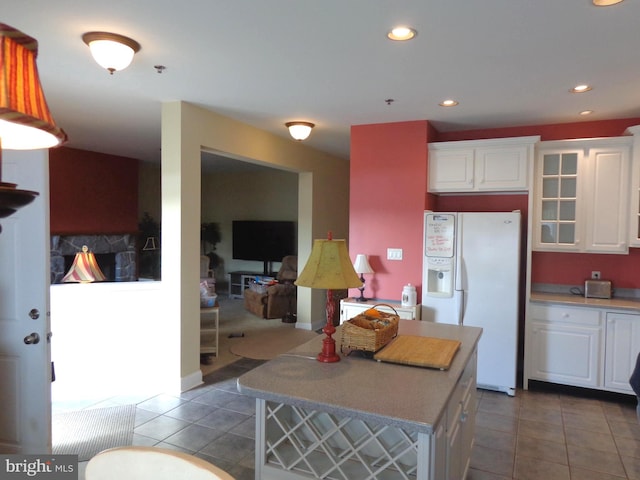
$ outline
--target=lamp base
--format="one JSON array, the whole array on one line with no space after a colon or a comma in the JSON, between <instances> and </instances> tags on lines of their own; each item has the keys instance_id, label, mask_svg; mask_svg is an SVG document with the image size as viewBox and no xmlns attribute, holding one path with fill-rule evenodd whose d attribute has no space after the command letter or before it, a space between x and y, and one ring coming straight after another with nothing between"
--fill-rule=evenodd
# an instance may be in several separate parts
<instances>
[{"instance_id":1,"label":"lamp base","mask_svg":"<svg viewBox=\"0 0 640 480\"><path fill-rule=\"evenodd\" d=\"M357 289L360 290L360 296L357 298L355 298L355 301L360 302L365 302L369 300L370 299L366 298L363 296L364 286Z\"/></svg>"},{"instance_id":2,"label":"lamp base","mask_svg":"<svg viewBox=\"0 0 640 480\"><path fill-rule=\"evenodd\" d=\"M327 336L323 339L321 352L317 356L317 360L324 363L332 363L340 361L340 357L336 352L335 343L336 343L332 336L336 331L336 329L333 324L333 318L335 311L335 304L333 300L333 294L332 290L327 290L327 299L326 308L327 322L322 331Z\"/></svg>"},{"instance_id":3,"label":"lamp base","mask_svg":"<svg viewBox=\"0 0 640 480\"><path fill-rule=\"evenodd\" d=\"M323 345L322 350L317 356L317 360L324 363L332 363L340 361L340 356L336 353L335 348L335 340L330 337L326 337L323 341Z\"/></svg>"}]
</instances>

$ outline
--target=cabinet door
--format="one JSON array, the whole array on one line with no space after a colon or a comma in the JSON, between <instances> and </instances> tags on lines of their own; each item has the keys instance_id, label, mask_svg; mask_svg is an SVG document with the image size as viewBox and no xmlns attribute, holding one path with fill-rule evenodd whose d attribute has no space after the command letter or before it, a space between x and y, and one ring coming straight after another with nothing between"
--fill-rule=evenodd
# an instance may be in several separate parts
<instances>
[{"instance_id":1,"label":"cabinet door","mask_svg":"<svg viewBox=\"0 0 640 480\"><path fill-rule=\"evenodd\" d=\"M462 473L465 466L463 463L463 438L461 426L462 406L462 402L458 403L449 408L448 418L449 424L447 431L447 480L458 480L463 478Z\"/></svg>"},{"instance_id":2,"label":"cabinet door","mask_svg":"<svg viewBox=\"0 0 640 480\"><path fill-rule=\"evenodd\" d=\"M617 313L608 312L606 319L606 344L605 367L605 387L610 390L634 394L629 384L629 379L635 366L637 356L640 351L640 315Z\"/></svg>"},{"instance_id":3,"label":"cabinet door","mask_svg":"<svg viewBox=\"0 0 640 480\"><path fill-rule=\"evenodd\" d=\"M628 204L628 188L630 148L626 147L611 147L609 148L590 148L587 159L588 173L585 179L586 191L590 194L585 196L586 212L586 230L584 250L589 252L606 253L628 253L627 232Z\"/></svg>"},{"instance_id":4,"label":"cabinet door","mask_svg":"<svg viewBox=\"0 0 640 480\"><path fill-rule=\"evenodd\" d=\"M628 130L633 136L633 141L631 150L632 154L630 162L631 164L631 185L629 209L629 241L631 247L640 247L640 125L628 128Z\"/></svg>"},{"instance_id":5,"label":"cabinet door","mask_svg":"<svg viewBox=\"0 0 640 480\"><path fill-rule=\"evenodd\" d=\"M533 246L537 250L578 250L580 242L579 233L579 177L583 150L575 149L559 150L541 151L536 162L535 218Z\"/></svg>"},{"instance_id":6,"label":"cabinet door","mask_svg":"<svg viewBox=\"0 0 640 480\"><path fill-rule=\"evenodd\" d=\"M457 149L445 150L429 149L429 164L428 183L430 192L457 192L472 191L474 187L474 151L471 147L467 149Z\"/></svg>"},{"instance_id":7,"label":"cabinet door","mask_svg":"<svg viewBox=\"0 0 640 480\"><path fill-rule=\"evenodd\" d=\"M599 369L600 371L601 329L593 327L584 327L577 325L563 325L533 321L531 331L532 335L531 342L532 353L530 378L570 385L589 387L598 387L600 382Z\"/></svg>"},{"instance_id":8,"label":"cabinet door","mask_svg":"<svg viewBox=\"0 0 640 480\"><path fill-rule=\"evenodd\" d=\"M475 189L480 190L506 191L513 190L526 190L528 187L528 157L529 147L525 146L511 146L509 147L491 147L477 148L475 151Z\"/></svg>"}]
</instances>

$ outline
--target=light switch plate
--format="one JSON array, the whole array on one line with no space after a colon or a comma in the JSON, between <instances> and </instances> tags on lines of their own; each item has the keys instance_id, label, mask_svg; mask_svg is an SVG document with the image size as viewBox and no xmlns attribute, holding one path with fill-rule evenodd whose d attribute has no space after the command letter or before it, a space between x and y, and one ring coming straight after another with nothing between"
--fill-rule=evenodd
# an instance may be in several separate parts
<instances>
[{"instance_id":1,"label":"light switch plate","mask_svg":"<svg viewBox=\"0 0 640 480\"><path fill-rule=\"evenodd\" d=\"M387 251L387 259L390 260L402 260L403 256L403 250L398 248L388 248Z\"/></svg>"}]
</instances>

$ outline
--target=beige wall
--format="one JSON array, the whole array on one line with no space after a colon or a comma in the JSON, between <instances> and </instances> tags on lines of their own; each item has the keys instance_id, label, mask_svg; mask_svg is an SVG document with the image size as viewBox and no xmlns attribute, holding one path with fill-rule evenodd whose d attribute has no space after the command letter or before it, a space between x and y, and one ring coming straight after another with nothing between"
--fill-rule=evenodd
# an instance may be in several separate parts
<instances>
[{"instance_id":1,"label":"beige wall","mask_svg":"<svg viewBox=\"0 0 640 480\"><path fill-rule=\"evenodd\" d=\"M236 270L262 271L263 263L232 259L232 220L259 220L298 221L298 177L297 173L273 169L267 169L256 172L202 174L201 205L203 222L215 222L219 224L221 232L221 242L217 245L216 252L224 261L223 269L217 269L218 282L225 282L224 274ZM279 268L279 264L274 264L274 269Z\"/></svg>"},{"instance_id":2,"label":"beige wall","mask_svg":"<svg viewBox=\"0 0 640 480\"><path fill-rule=\"evenodd\" d=\"M277 136L184 102L171 102L162 105L162 236L163 254L162 271L165 313L176 321L171 330L181 347L180 365L181 389L189 388L199 381L199 311L198 290L201 183L200 153L203 149L240 159L299 173L298 190L298 249L301 265L307 260L314 238L326 238L327 231L332 230L335 238L346 238L348 232L349 164L343 160L315 150L283 136ZM325 292L300 287L298 299L298 328L314 328L324 323ZM313 134L321 134L321 126Z\"/></svg>"},{"instance_id":3,"label":"beige wall","mask_svg":"<svg viewBox=\"0 0 640 480\"><path fill-rule=\"evenodd\" d=\"M139 164L138 189L138 219L141 219L144 212L148 212L153 219L160 222L161 216L161 169L158 165L141 162Z\"/></svg>"}]
</instances>

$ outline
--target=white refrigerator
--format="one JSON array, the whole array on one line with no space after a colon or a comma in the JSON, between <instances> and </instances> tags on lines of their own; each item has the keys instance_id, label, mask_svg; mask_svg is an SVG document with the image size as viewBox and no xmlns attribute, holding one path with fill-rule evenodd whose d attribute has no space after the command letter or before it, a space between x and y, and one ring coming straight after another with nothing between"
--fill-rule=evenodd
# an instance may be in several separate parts
<instances>
[{"instance_id":1,"label":"white refrigerator","mask_svg":"<svg viewBox=\"0 0 640 480\"><path fill-rule=\"evenodd\" d=\"M448 213L424 212L422 320L481 327L483 331L478 348L478 387L505 392L509 395L515 395L517 368L517 359L520 267L520 212L462 212Z\"/></svg>"}]
</instances>

